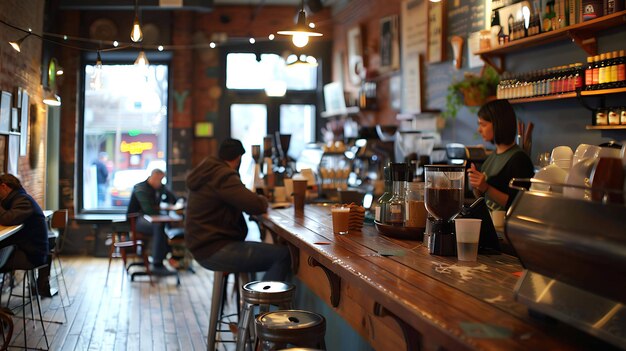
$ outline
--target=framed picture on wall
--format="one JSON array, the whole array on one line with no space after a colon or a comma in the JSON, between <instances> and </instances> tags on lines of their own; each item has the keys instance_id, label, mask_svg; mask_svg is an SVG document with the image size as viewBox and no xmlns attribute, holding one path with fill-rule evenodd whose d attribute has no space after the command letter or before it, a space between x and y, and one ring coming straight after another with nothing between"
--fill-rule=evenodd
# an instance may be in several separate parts
<instances>
[{"instance_id":1,"label":"framed picture on wall","mask_svg":"<svg viewBox=\"0 0 626 351\"><path fill-rule=\"evenodd\" d=\"M3 90L0 97L0 133L8 133L10 129L11 117L11 102L12 94Z\"/></svg>"},{"instance_id":2,"label":"framed picture on wall","mask_svg":"<svg viewBox=\"0 0 626 351\"><path fill-rule=\"evenodd\" d=\"M18 163L19 157L20 139L19 135L12 134L8 136L8 141L7 164L7 172L14 175L18 174Z\"/></svg>"},{"instance_id":3,"label":"framed picture on wall","mask_svg":"<svg viewBox=\"0 0 626 351\"><path fill-rule=\"evenodd\" d=\"M23 90L22 94L22 98L20 118L20 155L24 157L27 153L27 148L29 128L29 121L30 117L29 115L31 106L29 104L29 96L26 90Z\"/></svg>"},{"instance_id":4,"label":"framed picture on wall","mask_svg":"<svg viewBox=\"0 0 626 351\"><path fill-rule=\"evenodd\" d=\"M351 83L355 85L359 85L364 77L365 69L363 59L362 36L360 27L356 26L347 31L348 69L348 76Z\"/></svg>"},{"instance_id":5,"label":"framed picture on wall","mask_svg":"<svg viewBox=\"0 0 626 351\"><path fill-rule=\"evenodd\" d=\"M383 17L380 21L380 66L381 71L398 70L400 65L399 44L399 24L398 15Z\"/></svg>"},{"instance_id":6,"label":"framed picture on wall","mask_svg":"<svg viewBox=\"0 0 626 351\"><path fill-rule=\"evenodd\" d=\"M445 61L446 46L444 45L445 31L445 19L446 15L445 6L445 2L432 2L428 1L428 30L427 61L430 63L435 63Z\"/></svg>"},{"instance_id":7,"label":"framed picture on wall","mask_svg":"<svg viewBox=\"0 0 626 351\"><path fill-rule=\"evenodd\" d=\"M7 139L8 135L0 135L0 172L2 173L6 173L7 171L6 154L7 156Z\"/></svg>"}]
</instances>

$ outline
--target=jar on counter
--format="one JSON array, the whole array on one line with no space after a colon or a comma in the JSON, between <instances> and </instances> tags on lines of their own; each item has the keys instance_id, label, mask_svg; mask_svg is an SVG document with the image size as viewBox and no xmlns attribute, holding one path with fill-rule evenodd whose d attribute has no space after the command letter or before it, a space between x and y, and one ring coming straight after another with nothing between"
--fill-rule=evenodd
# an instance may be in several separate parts
<instances>
[{"instance_id":1,"label":"jar on counter","mask_svg":"<svg viewBox=\"0 0 626 351\"><path fill-rule=\"evenodd\" d=\"M608 125L608 113L607 109L604 109L600 108L602 109L597 109L595 113L594 124L599 126Z\"/></svg>"},{"instance_id":2,"label":"jar on counter","mask_svg":"<svg viewBox=\"0 0 626 351\"><path fill-rule=\"evenodd\" d=\"M428 214L425 207L424 198L424 194L425 182L410 182L407 184L406 199L406 214L405 227L411 227L424 228L426 224L426 219Z\"/></svg>"},{"instance_id":3,"label":"jar on counter","mask_svg":"<svg viewBox=\"0 0 626 351\"><path fill-rule=\"evenodd\" d=\"M621 108L620 115L620 124L625 125L626 125L626 106L624 106Z\"/></svg>"}]
</instances>

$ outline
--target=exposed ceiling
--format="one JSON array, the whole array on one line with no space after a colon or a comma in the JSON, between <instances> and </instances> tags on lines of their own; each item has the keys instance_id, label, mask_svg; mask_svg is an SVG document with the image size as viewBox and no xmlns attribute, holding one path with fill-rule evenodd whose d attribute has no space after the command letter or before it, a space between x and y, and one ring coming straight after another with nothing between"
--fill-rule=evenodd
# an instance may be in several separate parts
<instances>
[{"instance_id":1,"label":"exposed ceiling","mask_svg":"<svg viewBox=\"0 0 626 351\"><path fill-rule=\"evenodd\" d=\"M259 6L268 5L290 5L298 8L302 4L302 0L138 0L138 4L141 9L145 9L154 10L158 9L167 10L174 10L180 8L188 10L203 11L210 11L217 5L255 5ZM132 10L135 3L133 0L60 0L60 8L65 9L92 10ZM312 11L316 12L315 8L319 9L324 6L329 6L333 0L304 0L305 5Z\"/></svg>"}]
</instances>

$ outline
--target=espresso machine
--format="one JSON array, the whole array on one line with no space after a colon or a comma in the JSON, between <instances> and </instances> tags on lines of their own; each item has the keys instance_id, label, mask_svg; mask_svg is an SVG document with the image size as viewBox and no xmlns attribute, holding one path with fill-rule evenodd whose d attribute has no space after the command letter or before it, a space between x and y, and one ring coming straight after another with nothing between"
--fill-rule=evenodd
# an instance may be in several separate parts
<instances>
[{"instance_id":1,"label":"espresso machine","mask_svg":"<svg viewBox=\"0 0 626 351\"><path fill-rule=\"evenodd\" d=\"M427 223L427 234L430 238L429 247L429 253L442 256L452 256L456 255L456 240L453 220L461 211L464 199L463 193L465 176L465 170L464 166L452 165L425 165L425 206L429 214L435 219L429 218L430 223Z\"/></svg>"}]
</instances>

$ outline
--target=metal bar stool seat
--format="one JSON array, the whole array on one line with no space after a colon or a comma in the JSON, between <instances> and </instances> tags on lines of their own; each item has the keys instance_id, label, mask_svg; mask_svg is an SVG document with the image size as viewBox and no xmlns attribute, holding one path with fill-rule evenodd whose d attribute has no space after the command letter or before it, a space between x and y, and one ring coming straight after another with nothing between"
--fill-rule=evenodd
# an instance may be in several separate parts
<instances>
[{"instance_id":1,"label":"metal bar stool seat","mask_svg":"<svg viewBox=\"0 0 626 351\"><path fill-rule=\"evenodd\" d=\"M288 346L307 347L311 347L321 349L325 349L324 335L325 335L326 323L325 319L322 315L312 312L300 310L278 310L280 311L267 312L260 315L255 319L255 327L257 339L257 350L269 351L270 350L279 350Z\"/></svg>"},{"instance_id":2,"label":"metal bar stool seat","mask_svg":"<svg viewBox=\"0 0 626 351\"><path fill-rule=\"evenodd\" d=\"M281 309L293 309L293 302L295 291L295 285L286 282L276 281L255 281L244 285L242 289L242 296L243 302L242 317L239 323L237 337L237 351L243 351L246 343L249 339L249 333L248 329L251 324L254 306L260 306L261 311L265 312L269 311L269 306L275 306Z\"/></svg>"}]
</instances>

